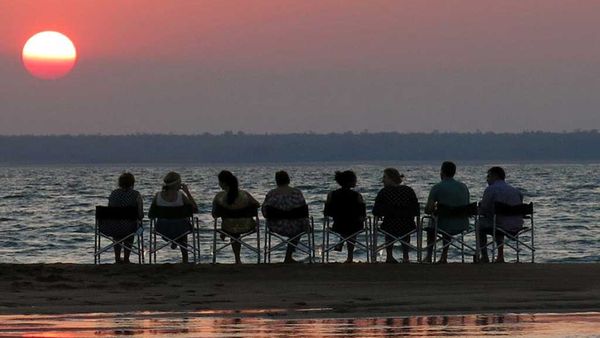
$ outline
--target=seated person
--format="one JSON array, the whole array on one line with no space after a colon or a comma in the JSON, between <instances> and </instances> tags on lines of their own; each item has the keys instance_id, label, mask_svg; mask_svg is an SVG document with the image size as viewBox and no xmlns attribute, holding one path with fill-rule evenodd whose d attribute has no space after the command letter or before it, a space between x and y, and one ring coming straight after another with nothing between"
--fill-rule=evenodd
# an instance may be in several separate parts
<instances>
[{"instance_id":1,"label":"seated person","mask_svg":"<svg viewBox=\"0 0 600 338\"><path fill-rule=\"evenodd\" d=\"M254 199L248 192L239 189L238 179L230 172L224 170L219 173L218 177L219 185L223 190L216 195L213 200L212 215L215 219L220 217L222 220L222 231L228 234L234 238L238 238L243 234L253 231L256 227L256 221L253 216L257 214L257 210L260 206L259 202ZM232 239L231 244L235 259L235 264L241 264L240 252L242 244ZM222 235L222 240L226 237Z\"/></svg>"},{"instance_id":2,"label":"seated person","mask_svg":"<svg viewBox=\"0 0 600 338\"><path fill-rule=\"evenodd\" d=\"M413 189L405 185L401 185L404 176L400 174L398 170L394 168L388 168L384 170L382 181L384 186L377 195L373 208L373 215L384 218L380 228L392 236L386 235L386 243L389 244L393 242L394 238L400 238L405 242L410 242L410 236L405 236L416 228L415 217L419 215L420 207L415 193ZM386 263L398 263L393 256L393 245L386 246ZM409 248L407 244L402 243L403 257L403 262L409 263Z\"/></svg>"},{"instance_id":3,"label":"seated person","mask_svg":"<svg viewBox=\"0 0 600 338\"><path fill-rule=\"evenodd\" d=\"M492 167L487 172L487 179L488 187L485 189L479 209L480 218L479 221L479 242L481 250L481 262L489 262L487 250L487 235L492 235L493 229L494 206L496 202L507 204L512 206L522 204L523 196L520 191L505 182L506 174L502 167ZM521 230L523 226L523 217L519 216L504 216L498 215L496 222L497 226L510 234L515 234ZM495 240L498 246L498 256L496 262L500 263L504 262L504 249L503 245L504 238L504 234L497 231Z\"/></svg>"},{"instance_id":4,"label":"seated person","mask_svg":"<svg viewBox=\"0 0 600 338\"><path fill-rule=\"evenodd\" d=\"M288 173L284 171L278 171L275 176L277 187L267 193L262 206L262 212L270 231L289 238L293 238L287 248L284 263L292 263L296 262L292 257L295 248L301 239L298 235L308 231L310 226L309 219L303 215L296 216L292 218L284 218L274 217L276 213L286 212L290 214L297 210L303 209L307 211L307 205L305 200L301 191L295 188L289 186L290 180Z\"/></svg>"},{"instance_id":5,"label":"seated person","mask_svg":"<svg viewBox=\"0 0 600 338\"><path fill-rule=\"evenodd\" d=\"M156 207L181 207L185 205L191 206L193 214L198 212L198 207L186 184L182 184L181 176L175 172L169 172L163 179L162 191L156 193L154 197L150 208L149 217L154 218ZM176 219L163 219L159 218L156 223L155 227L157 232L167 239L174 239L191 230L192 226L188 218ZM188 263L188 251L184 248L187 244L187 235L176 240L180 247L182 255L182 263ZM173 243L170 248L177 249L177 244Z\"/></svg>"},{"instance_id":6,"label":"seated person","mask_svg":"<svg viewBox=\"0 0 600 338\"><path fill-rule=\"evenodd\" d=\"M131 173L125 172L118 179L119 188L111 192L108 201L108 207L136 207L138 210L138 220L111 220L103 222L101 231L104 233L113 235L114 241L119 241L131 234L136 232L144 215L143 212L143 200L139 192L133 189L135 182L135 178ZM121 249L121 245L114 245L115 263L130 263L130 254L135 236L132 236L124 240L124 251L122 260L120 257Z\"/></svg>"},{"instance_id":7,"label":"seated person","mask_svg":"<svg viewBox=\"0 0 600 338\"><path fill-rule=\"evenodd\" d=\"M430 214L434 214L440 206L453 207L467 206L470 202L470 194L466 185L454 179L456 171L456 165L451 162L443 162L440 173L441 181L431 188L425 209L425 213ZM448 234L444 236L444 248L441 255L439 263L447 263L448 248L447 244L450 242L450 237L459 234L467 229L469 225L469 218L465 216L463 217L449 217L439 216L437 219L437 228ZM436 240L433 228L427 228L427 243L428 249L427 251L426 262L431 262L434 241Z\"/></svg>"},{"instance_id":8,"label":"seated person","mask_svg":"<svg viewBox=\"0 0 600 338\"><path fill-rule=\"evenodd\" d=\"M349 170L342 172L337 171L334 178L341 188L329 193L325 204L324 215L333 218L333 223L332 230L344 238L347 238L347 258L346 263L351 263L353 260L353 255L356 238L355 234L364 228L364 222L366 218L366 206L361 194L351 189L356 187L357 179L354 172ZM336 247L336 250L342 250L343 242Z\"/></svg>"}]
</instances>

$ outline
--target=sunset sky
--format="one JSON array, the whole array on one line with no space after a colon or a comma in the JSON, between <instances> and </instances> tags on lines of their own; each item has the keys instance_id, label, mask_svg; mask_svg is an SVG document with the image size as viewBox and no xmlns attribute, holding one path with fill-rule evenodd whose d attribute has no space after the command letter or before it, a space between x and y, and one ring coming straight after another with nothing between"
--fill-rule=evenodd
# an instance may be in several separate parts
<instances>
[{"instance_id":1,"label":"sunset sky","mask_svg":"<svg viewBox=\"0 0 600 338\"><path fill-rule=\"evenodd\" d=\"M600 128L600 1L541 0L537 1L446 1L265 0L213 1L190 0L50 1L4 0L0 2L0 134L122 134L146 132L159 133L219 133L227 130L263 133L363 131L507 131L540 130L555 131ZM78 61L70 74L58 80L40 80L28 74L21 61L21 51L29 36L44 30L56 30L69 36L77 47Z\"/></svg>"}]
</instances>

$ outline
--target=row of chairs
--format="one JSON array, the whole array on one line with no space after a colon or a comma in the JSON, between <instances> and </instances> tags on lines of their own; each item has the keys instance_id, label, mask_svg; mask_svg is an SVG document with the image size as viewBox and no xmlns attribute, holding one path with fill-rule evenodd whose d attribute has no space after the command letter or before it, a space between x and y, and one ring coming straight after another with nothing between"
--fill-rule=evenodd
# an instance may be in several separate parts
<instances>
[{"instance_id":1,"label":"row of chairs","mask_svg":"<svg viewBox=\"0 0 600 338\"><path fill-rule=\"evenodd\" d=\"M477 260L480 252L479 242L475 239L475 245L469 244L466 238L472 236L477 237L478 227L478 212L477 203L459 207L449 207L439 206L435 215L409 215L415 218L416 228L403 236L396 236L381 228L382 218L366 218L364 228L349 236L342 236L331 229L329 216L324 218L322 234L321 262L329 262L331 253L335 248L351 239L355 239L355 247L366 251L366 262L377 262L378 255L388 247L398 244L404 244L417 253L417 261L422 263L422 253L432 248L433 260L441 249L453 247L459 250L463 264L467 255L473 255ZM272 252L284 249L289 245L307 256L309 262L316 262L316 252L314 219L309 216L310 228L290 239L273 232L266 226L264 232L264 247L261 251L261 222L257 210L245 211L245 217L253 217L256 225L254 229L242 234L233 235L221 229L220 218L214 219L212 233L212 264L216 263L218 254L236 242L256 256L256 262L261 264L261 256L265 263L270 263ZM200 263L200 236L202 232L199 219L194 216L190 207L158 207L149 214L150 222L150 238L148 251L150 263L157 263L157 252L172 245L177 246L191 254L194 263ZM492 234L495 239L498 234L504 235L505 239L501 245L492 240L485 249L491 247L493 260L500 246L511 247L516 253L516 259L519 263L522 251L530 253L531 263L535 260L533 203L512 206L496 203L492 226ZM110 232L105 230L103 225L107 222L118 220L137 221L137 209L97 206L96 212L94 263L99 265L101 255L118 245L124 248L128 245L127 238L134 237L135 241L128 249L137 256L139 263L145 263L145 250L143 238L144 223L140 222L137 231L123 238L115 239ZM470 217L470 225L466 230L458 234L451 234L438 227L438 217ZM158 220L187 219L190 226L188 230L175 236L168 236L157 226ZM497 216L519 216L529 221L529 226L524 227L516 233L511 233L497 226ZM429 245L423 243L423 233L427 231L433 231L435 240ZM181 238L191 235L191 241L182 242ZM308 217L308 207L299 216ZM224 244L217 241L219 237L227 240ZM102 246L102 240L108 240L109 244ZM159 244L160 236L165 240ZM413 236L417 241L410 241Z\"/></svg>"},{"instance_id":2,"label":"row of chairs","mask_svg":"<svg viewBox=\"0 0 600 338\"><path fill-rule=\"evenodd\" d=\"M494 239L499 235L504 235L504 240L501 244L493 240L482 249L478 240L480 230L479 223L480 217L477 203L472 203L464 206L454 207L439 205L434 215L423 215L417 214L409 216L415 217L416 228L405 235L395 236L381 228L382 218L375 218L371 233L371 255L371 261L377 261L377 255L388 247L397 243L405 245L417 253L417 262L423 262L422 253L432 248L433 261L437 260L437 252L453 246L460 252L461 262L464 263L467 255L473 256L476 262L480 260L481 250L492 249L492 260L495 260L497 250L504 246L514 249L516 256L516 261L520 263L523 250L530 254L531 263L535 262L534 228L533 203L516 205L512 206L502 203L495 203L495 212L493 216L491 234ZM438 217L466 217L470 219L469 226L463 231L457 234L452 234L438 227ZM508 231L497 225L499 216L511 216L522 217L526 223L519 231L515 232ZM423 232L433 232L434 242L423 245ZM385 241L381 244L377 244L380 237L392 238L392 241ZM465 238L475 237L475 245L470 244ZM409 239L416 236L416 244Z\"/></svg>"}]
</instances>

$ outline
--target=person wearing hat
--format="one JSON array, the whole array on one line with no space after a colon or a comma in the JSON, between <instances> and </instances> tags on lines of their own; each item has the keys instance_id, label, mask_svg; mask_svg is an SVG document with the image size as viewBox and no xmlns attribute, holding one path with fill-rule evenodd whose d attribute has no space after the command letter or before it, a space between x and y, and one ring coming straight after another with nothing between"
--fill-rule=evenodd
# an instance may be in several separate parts
<instances>
[{"instance_id":1,"label":"person wearing hat","mask_svg":"<svg viewBox=\"0 0 600 338\"><path fill-rule=\"evenodd\" d=\"M180 207L186 205L190 205L194 213L198 213L198 207L194 199L191 194L187 185L182 183L181 176L175 172L170 172L164 177L161 191L156 193L150 208L150 213L156 207ZM157 230L164 236L171 238L176 238L182 234L189 230L190 225L187 219L178 220L166 219L160 219L156 225ZM187 243L187 235L177 241L180 245L182 256L182 262L188 263L188 252L184 247ZM176 249L178 245L172 244L171 248Z\"/></svg>"},{"instance_id":2,"label":"person wearing hat","mask_svg":"<svg viewBox=\"0 0 600 338\"><path fill-rule=\"evenodd\" d=\"M398 170L394 168L386 168L383 172L382 182L384 186L378 193L376 197L373 209L373 215L379 217L383 217L383 221L380 228L387 233L386 238L386 263L397 263L397 261L393 256L393 246L391 243L396 239L400 238L405 243L401 243L403 254L403 263L409 263L409 248L410 236L406 236L416 228L415 216L418 216L420 207L417 197L413 189L407 186L402 184L404 176L400 174Z\"/></svg>"}]
</instances>

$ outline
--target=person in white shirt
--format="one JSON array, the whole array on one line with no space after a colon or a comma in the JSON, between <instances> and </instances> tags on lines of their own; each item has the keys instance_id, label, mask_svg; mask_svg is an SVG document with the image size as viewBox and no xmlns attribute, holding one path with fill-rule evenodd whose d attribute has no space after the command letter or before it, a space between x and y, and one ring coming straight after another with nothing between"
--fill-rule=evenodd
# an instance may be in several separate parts
<instances>
[{"instance_id":1,"label":"person in white shirt","mask_svg":"<svg viewBox=\"0 0 600 338\"><path fill-rule=\"evenodd\" d=\"M506 176L504 169L500 167L492 167L487 172L487 178L488 186L485 190L479 208L479 242L481 250L481 262L489 262L486 246L487 244L487 235L492 235L493 229L494 204L498 202L513 206L521 204L523 200L523 196L521 192L504 181ZM515 234L523 228L523 218L520 216L497 216L496 222L496 226L509 233ZM503 246L499 246L496 262L500 263L504 262L504 253ZM495 239L498 246L504 243L504 235L498 231Z\"/></svg>"}]
</instances>

